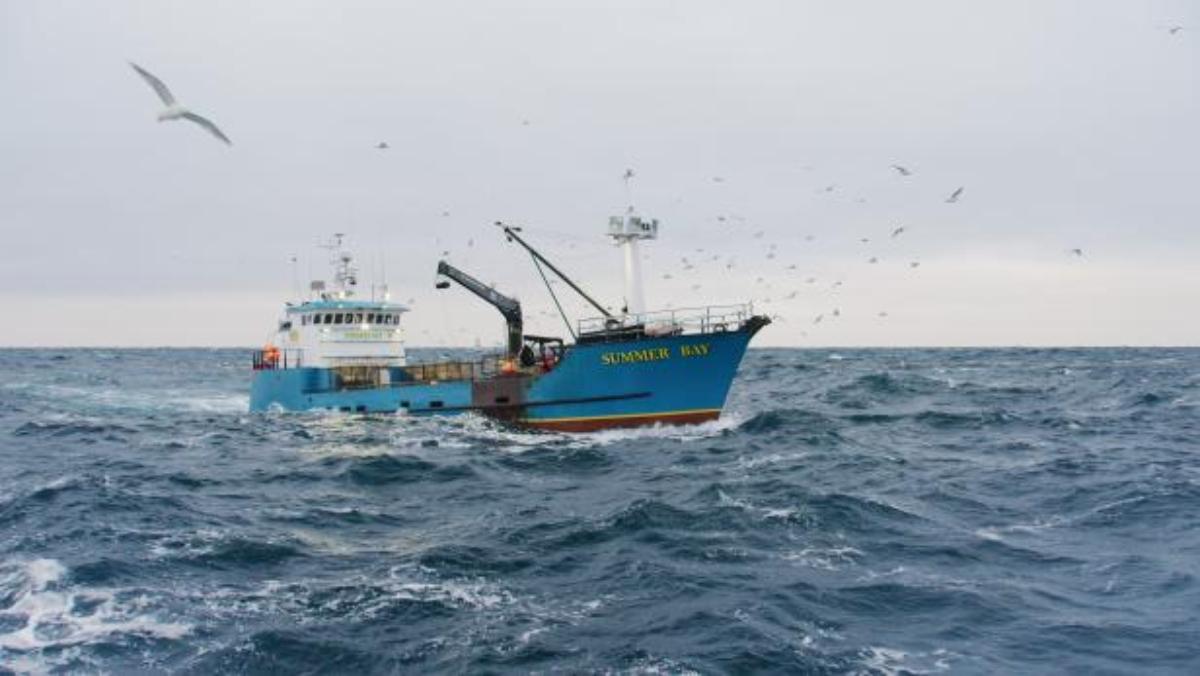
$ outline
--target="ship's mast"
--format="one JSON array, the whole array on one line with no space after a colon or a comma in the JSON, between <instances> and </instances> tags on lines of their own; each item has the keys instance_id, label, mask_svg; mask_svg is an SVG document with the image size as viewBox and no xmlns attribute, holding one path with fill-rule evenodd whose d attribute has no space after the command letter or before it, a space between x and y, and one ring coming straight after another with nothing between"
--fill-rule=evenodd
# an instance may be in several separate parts
<instances>
[{"instance_id":1,"label":"ship's mast","mask_svg":"<svg viewBox=\"0 0 1200 676\"><path fill-rule=\"evenodd\" d=\"M345 299L353 297L357 283L358 271L353 264L353 255L343 246L344 233L335 233L330 241L319 246L330 251L330 263L334 273L332 292L327 295L337 299Z\"/></svg>"},{"instance_id":2,"label":"ship's mast","mask_svg":"<svg viewBox=\"0 0 1200 676\"><path fill-rule=\"evenodd\" d=\"M626 315L639 315L645 313L645 302L641 269L641 260L638 241L657 239L658 225L657 219L644 220L636 214L630 191L630 181L634 176L633 169L627 169L623 177L625 184L628 206L624 215L609 217L608 235L623 249L624 259L624 281L625 303L623 310Z\"/></svg>"}]
</instances>

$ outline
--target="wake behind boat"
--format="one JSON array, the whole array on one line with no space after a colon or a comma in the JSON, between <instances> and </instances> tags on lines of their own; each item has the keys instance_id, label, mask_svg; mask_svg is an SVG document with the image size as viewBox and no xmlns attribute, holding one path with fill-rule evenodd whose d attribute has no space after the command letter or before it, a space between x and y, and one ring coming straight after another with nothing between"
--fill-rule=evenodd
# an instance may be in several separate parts
<instances>
[{"instance_id":1,"label":"wake behind boat","mask_svg":"<svg viewBox=\"0 0 1200 676\"><path fill-rule=\"evenodd\" d=\"M254 354L250 410L273 409L441 415L472 411L519 426L572 432L657 424L692 424L718 419L749 341L770 319L754 314L751 304L645 312L641 285L639 241L657 238L658 222L630 214L610 219L609 235L624 248L626 305L619 315L608 311L520 236L518 228L500 225L506 238L527 250L543 275L548 269L601 313L568 326L572 339L524 334L521 304L444 261L438 262L439 289L456 283L501 311L507 326L506 351L475 360L408 363L400 328L401 317L409 308L386 300L361 300L356 297L357 272L339 234L331 246L335 268L330 289L322 280L311 283L311 299L287 306L272 343Z\"/></svg>"}]
</instances>

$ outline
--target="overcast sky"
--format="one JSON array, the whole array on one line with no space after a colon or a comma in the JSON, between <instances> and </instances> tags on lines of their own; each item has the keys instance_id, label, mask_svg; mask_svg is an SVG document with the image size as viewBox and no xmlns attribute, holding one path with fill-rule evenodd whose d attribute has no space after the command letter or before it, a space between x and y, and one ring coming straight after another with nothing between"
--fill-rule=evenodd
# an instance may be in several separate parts
<instances>
[{"instance_id":1,"label":"overcast sky","mask_svg":"<svg viewBox=\"0 0 1200 676\"><path fill-rule=\"evenodd\" d=\"M368 283L385 275L395 298L414 301L406 330L410 345L499 343L504 327L498 314L460 289L434 291L434 271L439 255L523 300L531 333L563 332L528 257L495 233L495 219L525 225L530 240L608 303L621 304L621 256L603 237L607 217L624 209L623 171L634 168L633 199L641 213L661 219L661 237L645 249L648 305L677 307L747 301L779 318L755 340L757 345L991 345L1198 344L1200 315L1200 5L1188 1L668 2L419 3L281 2L0 2L0 302L8 310L0 345L259 345L293 287L293 254L299 278L325 275L324 255L313 244L336 231L348 233ZM235 143L229 148L186 121L156 123L160 102L126 63L136 62L165 80L183 104L214 120ZM965 188L957 204L943 201L959 185Z\"/></svg>"}]
</instances>

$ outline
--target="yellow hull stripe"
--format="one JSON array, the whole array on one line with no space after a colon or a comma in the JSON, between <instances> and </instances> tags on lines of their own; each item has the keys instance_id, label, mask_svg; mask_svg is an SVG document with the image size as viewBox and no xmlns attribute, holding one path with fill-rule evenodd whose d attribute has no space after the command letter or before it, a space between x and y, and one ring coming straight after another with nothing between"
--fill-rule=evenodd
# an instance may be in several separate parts
<instances>
[{"instance_id":1,"label":"yellow hull stripe","mask_svg":"<svg viewBox=\"0 0 1200 676\"><path fill-rule=\"evenodd\" d=\"M548 418L522 418L520 422L531 423L544 423L598 420L608 420L671 416L701 413L720 413L721 408L703 408L695 409L647 413L591 416Z\"/></svg>"}]
</instances>

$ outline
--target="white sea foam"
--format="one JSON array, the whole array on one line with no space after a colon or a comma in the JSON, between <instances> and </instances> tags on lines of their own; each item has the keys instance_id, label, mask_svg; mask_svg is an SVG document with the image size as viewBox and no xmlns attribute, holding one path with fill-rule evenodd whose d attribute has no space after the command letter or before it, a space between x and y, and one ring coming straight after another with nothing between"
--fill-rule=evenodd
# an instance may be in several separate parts
<instances>
[{"instance_id":1,"label":"white sea foam","mask_svg":"<svg viewBox=\"0 0 1200 676\"><path fill-rule=\"evenodd\" d=\"M512 601L512 595L496 586L480 582L451 582L437 583L405 582L390 585L388 589L394 600L410 600L426 602L439 602L447 605L477 609L493 609Z\"/></svg>"},{"instance_id":2,"label":"white sea foam","mask_svg":"<svg viewBox=\"0 0 1200 676\"><path fill-rule=\"evenodd\" d=\"M194 532L185 534L175 533L170 533L157 541L150 547L150 558L157 559L185 559L208 555L214 552L219 544L226 536L223 532L215 529L201 529Z\"/></svg>"},{"instance_id":3,"label":"white sea foam","mask_svg":"<svg viewBox=\"0 0 1200 676\"><path fill-rule=\"evenodd\" d=\"M737 508L757 516L765 520L775 520L788 521L800 518L805 510L798 508L761 507L744 500L732 497L718 489L718 503L723 506L727 506Z\"/></svg>"},{"instance_id":4,"label":"white sea foam","mask_svg":"<svg viewBox=\"0 0 1200 676\"><path fill-rule=\"evenodd\" d=\"M976 529L973 534L982 539L993 541L1003 541L1006 535L1015 534L1021 534L1032 535L1044 530L1060 526L1067 522L1065 518L1054 516L1046 520L1036 520L1032 523L1019 523L1003 526L995 526Z\"/></svg>"},{"instance_id":5,"label":"white sea foam","mask_svg":"<svg viewBox=\"0 0 1200 676\"><path fill-rule=\"evenodd\" d=\"M605 671L601 673L617 675L616 674L635 676L699 676L699 672L689 668L675 660L652 656L648 656L640 659L632 666L626 669Z\"/></svg>"},{"instance_id":6,"label":"white sea foam","mask_svg":"<svg viewBox=\"0 0 1200 676\"><path fill-rule=\"evenodd\" d=\"M36 393L67 407L73 402L89 407L162 411L183 411L213 413L241 413L249 410L249 394L222 391L169 388L149 390L131 389L114 385L99 387L85 387L50 384L37 387Z\"/></svg>"},{"instance_id":7,"label":"white sea foam","mask_svg":"<svg viewBox=\"0 0 1200 676\"><path fill-rule=\"evenodd\" d=\"M743 423L747 417L737 413L726 413L720 419L694 425L664 425L660 423L650 426L611 429L580 433L522 430L503 425L482 416L472 413L458 416L420 419L420 424L428 425L439 434L439 445L446 446L476 447L480 441L492 443L494 449L509 453L523 453L537 448L556 447L570 449L602 447L634 440L653 439L687 442L719 436ZM456 439L455 434L462 434L463 439Z\"/></svg>"},{"instance_id":8,"label":"white sea foam","mask_svg":"<svg viewBox=\"0 0 1200 676\"><path fill-rule=\"evenodd\" d=\"M743 470L751 470L767 466L804 459L810 455L808 452L788 452L784 453L772 453L764 455L754 456L742 456L738 458L737 463L738 467Z\"/></svg>"},{"instance_id":9,"label":"white sea foam","mask_svg":"<svg viewBox=\"0 0 1200 676\"><path fill-rule=\"evenodd\" d=\"M117 634L175 640L185 637L192 629L189 625L161 621L146 611L149 602L140 591L73 587L63 581L67 568L55 559L34 559L21 561L8 561L0 565L0 598L7 599L7 607L0 608L0 614L9 630L0 634L0 662L20 662L20 670L29 672L48 671L54 665L40 658L51 648L58 659L63 656L62 649L109 639Z\"/></svg>"},{"instance_id":10,"label":"white sea foam","mask_svg":"<svg viewBox=\"0 0 1200 676\"><path fill-rule=\"evenodd\" d=\"M900 650L883 647L869 646L859 653L865 669L856 673L882 673L890 676L902 674L928 674L944 672L950 670L950 660L958 655L941 648L930 652L917 652L911 653Z\"/></svg>"},{"instance_id":11,"label":"white sea foam","mask_svg":"<svg viewBox=\"0 0 1200 676\"><path fill-rule=\"evenodd\" d=\"M664 439L685 442L720 436L726 432L735 429L747 419L745 415L735 412L727 412L717 420L691 425L664 425L660 423L653 426L611 429L581 434L574 434L569 437L578 445L607 445L637 439Z\"/></svg>"},{"instance_id":12,"label":"white sea foam","mask_svg":"<svg viewBox=\"0 0 1200 676\"><path fill-rule=\"evenodd\" d=\"M806 567L830 571L834 571L848 566L857 565L860 559L865 556L862 551L850 546L836 546L832 547L808 547L800 550L783 553L782 558Z\"/></svg>"}]
</instances>

